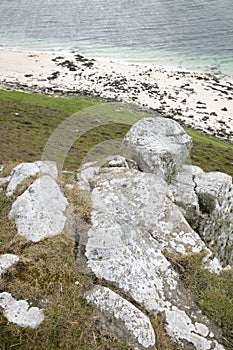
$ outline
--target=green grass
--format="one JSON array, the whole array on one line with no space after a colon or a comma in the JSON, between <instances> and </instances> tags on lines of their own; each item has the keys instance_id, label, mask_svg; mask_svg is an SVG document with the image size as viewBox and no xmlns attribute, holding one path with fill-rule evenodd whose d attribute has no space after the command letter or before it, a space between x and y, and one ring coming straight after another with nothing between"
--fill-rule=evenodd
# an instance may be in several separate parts
<instances>
[{"instance_id":1,"label":"green grass","mask_svg":"<svg viewBox=\"0 0 233 350\"><path fill-rule=\"evenodd\" d=\"M0 195L0 253L14 253L20 255L20 263L10 268L1 281L0 289L10 291L17 298L27 298L37 305L42 305L42 296L46 301L46 321L36 330L22 329L7 323L4 317L0 315L1 349L6 350L14 349L19 350L36 349L55 350L76 349L80 350L125 350L130 348L108 335L102 336L96 326L97 315L94 310L83 301L81 295L82 289L92 283L90 278L79 273L73 252L74 248L74 241L67 235L62 235L34 244L16 236L16 227L9 221L7 216L13 200L6 197L3 191ZM127 108L114 109L110 103L106 106L101 100L81 97L74 98L54 97L10 91L0 91L0 162L6 166L2 176L6 176L14 165L24 161L32 161L40 159L49 138L62 122L69 120L71 114L78 112L85 118L101 116L102 120L109 121L109 124L96 127L82 135L72 146L65 159L64 169L71 170L76 170L87 153L96 145L110 139L123 138L132 123L146 115ZM174 263L178 268L182 267L181 275L183 282L193 293L196 301L208 316L217 324L222 327L227 345L230 350L232 335L232 272L226 273L219 276L212 275L200 267L199 262L192 257L190 261ZM224 171L233 177L233 146L214 138L208 137L192 130L187 130L195 143L191 155L192 164L199 165L206 171ZM65 193L71 206L75 206L78 217L83 222L90 223L90 205L77 191L67 189ZM152 320L159 340L158 346L160 350L172 350L177 349L164 332L162 318ZM70 182L75 180L68 176L66 181ZM77 279L80 283L78 288L74 283Z\"/></svg>"},{"instance_id":2,"label":"green grass","mask_svg":"<svg viewBox=\"0 0 233 350\"><path fill-rule=\"evenodd\" d=\"M0 162L4 163L11 161L33 161L40 158L44 150L45 145L51 135L57 127L74 113L78 112L82 115L87 118L96 116L97 118L101 116L101 119L110 121L108 125L103 125L85 133L73 146L67 156L65 163L65 168L70 170L75 169L80 165L86 153L90 151L95 145L110 139L121 138L125 135L131 124L135 122L146 115L145 113L140 113L127 108L117 110L113 109L110 102L107 106L102 100L77 97L78 98L52 97L43 95L9 91L0 91ZM215 138L205 136L198 132L190 130L186 130L193 139L194 146L191 152L191 160L192 164L200 166L206 171L221 171L233 176L233 145L228 144Z\"/></svg>"},{"instance_id":3,"label":"green grass","mask_svg":"<svg viewBox=\"0 0 233 350\"><path fill-rule=\"evenodd\" d=\"M71 114L75 113L80 110L94 105L100 102L102 100L88 97L72 97L68 98L62 97L54 97L46 95L40 94L33 94L21 92L0 90L0 101L12 103L14 102L19 103L24 103L36 106L46 107L47 108L59 110Z\"/></svg>"},{"instance_id":4,"label":"green grass","mask_svg":"<svg viewBox=\"0 0 233 350\"><path fill-rule=\"evenodd\" d=\"M227 143L213 137L208 137L198 132L192 130L186 129L186 132L192 137L193 141L193 148L191 152L191 156L192 164L200 166L203 170L207 172L212 171L218 171L227 173L233 177L233 145Z\"/></svg>"}]
</instances>

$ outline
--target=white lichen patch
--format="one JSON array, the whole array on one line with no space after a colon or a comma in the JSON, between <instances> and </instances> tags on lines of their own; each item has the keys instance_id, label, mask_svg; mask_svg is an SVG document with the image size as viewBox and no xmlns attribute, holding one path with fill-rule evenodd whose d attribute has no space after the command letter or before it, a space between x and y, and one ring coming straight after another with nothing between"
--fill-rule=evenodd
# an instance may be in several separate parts
<instances>
[{"instance_id":1,"label":"white lichen patch","mask_svg":"<svg viewBox=\"0 0 233 350\"><path fill-rule=\"evenodd\" d=\"M23 300L17 300L10 295L12 294L5 292L0 293L0 306L3 310L3 313L7 320L12 323L18 325L16 326L23 327L36 328L42 323L44 319L44 315L43 311L36 307L30 307L27 301Z\"/></svg>"},{"instance_id":2,"label":"white lichen patch","mask_svg":"<svg viewBox=\"0 0 233 350\"><path fill-rule=\"evenodd\" d=\"M195 325L196 332L204 337L207 337L209 333L209 330L207 326L201 323L196 322Z\"/></svg>"},{"instance_id":3,"label":"white lichen patch","mask_svg":"<svg viewBox=\"0 0 233 350\"><path fill-rule=\"evenodd\" d=\"M207 338L210 332L208 327L201 323L197 322L193 323L190 317L184 311L177 308L177 307L173 306L170 310L165 310L166 318L166 327L168 334L178 341L184 340L194 345L195 349L200 350L206 350L213 349L213 345L217 350L217 346L219 346L219 349L224 349L221 345L211 339L211 337Z\"/></svg>"}]
</instances>

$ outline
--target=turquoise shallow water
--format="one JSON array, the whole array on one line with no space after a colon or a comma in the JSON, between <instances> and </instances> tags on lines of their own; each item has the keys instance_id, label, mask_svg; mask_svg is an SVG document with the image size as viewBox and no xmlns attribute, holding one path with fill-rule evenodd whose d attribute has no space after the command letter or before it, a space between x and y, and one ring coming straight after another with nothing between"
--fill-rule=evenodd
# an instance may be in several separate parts
<instances>
[{"instance_id":1,"label":"turquoise shallow water","mask_svg":"<svg viewBox=\"0 0 233 350\"><path fill-rule=\"evenodd\" d=\"M131 62L148 63L178 68L181 67L189 69L209 71L216 73L220 72L233 77L233 0L191 0L139 0L135 1L111 0L106 1L98 0L0 0L0 47L41 50L70 50L78 51L89 56Z\"/></svg>"}]
</instances>

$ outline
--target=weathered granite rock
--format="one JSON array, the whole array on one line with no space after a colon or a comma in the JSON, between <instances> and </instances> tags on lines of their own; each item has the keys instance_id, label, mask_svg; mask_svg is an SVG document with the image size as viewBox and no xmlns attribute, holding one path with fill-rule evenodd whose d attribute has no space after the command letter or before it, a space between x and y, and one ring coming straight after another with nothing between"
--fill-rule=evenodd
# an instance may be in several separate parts
<instances>
[{"instance_id":1,"label":"weathered granite rock","mask_svg":"<svg viewBox=\"0 0 233 350\"><path fill-rule=\"evenodd\" d=\"M18 165L13 169L11 174L10 181L7 188L6 193L7 196L11 196L15 191L18 185L20 184L28 178L34 176L38 174L43 175L49 175L55 179L57 178L58 174L57 170L56 165L54 162L50 161L37 161L33 163L22 163Z\"/></svg>"},{"instance_id":2,"label":"weathered granite rock","mask_svg":"<svg viewBox=\"0 0 233 350\"><path fill-rule=\"evenodd\" d=\"M139 121L131 127L124 139L121 151L125 154L127 158L135 160L141 170L147 172L153 173L162 176L165 180L170 181L171 177L180 169L187 157L192 146L192 140L178 123L170 119L158 117L154 118L146 118Z\"/></svg>"},{"instance_id":3,"label":"weathered granite rock","mask_svg":"<svg viewBox=\"0 0 233 350\"><path fill-rule=\"evenodd\" d=\"M156 337L153 328L149 319L147 316L132 304L108 288L100 286L96 286L90 290L85 292L84 295L87 301L97 308L101 313L101 318L100 320L102 329L104 329L113 333L119 337L122 341L126 342L135 349L155 349Z\"/></svg>"},{"instance_id":4,"label":"weathered granite rock","mask_svg":"<svg viewBox=\"0 0 233 350\"><path fill-rule=\"evenodd\" d=\"M19 261L19 257L17 255L13 254L5 254L0 256L0 277L8 268L14 264Z\"/></svg>"},{"instance_id":5,"label":"weathered granite rock","mask_svg":"<svg viewBox=\"0 0 233 350\"><path fill-rule=\"evenodd\" d=\"M19 234L34 242L39 241L47 237L53 236L59 233L63 230L66 221L66 217L64 214L66 207L68 203L66 199L63 195L56 181L47 175L43 175L34 182L23 194L19 196L13 204L9 216L10 220L14 220Z\"/></svg>"},{"instance_id":6,"label":"weathered granite rock","mask_svg":"<svg viewBox=\"0 0 233 350\"><path fill-rule=\"evenodd\" d=\"M101 171L94 181L94 187L91 194L93 208L92 217L92 226L88 232L88 236L84 233L80 235L77 261L83 262L83 253L85 254L86 264L86 272L92 273L97 277L111 282L116 288L128 295L146 310L153 313L163 313L165 317L165 327L174 340L188 349L196 349L200 350L217 349L218 332L212 328L208 319L202 315L180 283L178 276L162 252L166 249L175 254L182 253L187 254L193 252L208 251L204 243L200 238L190 227L177 207L166 197L167 185L165 181L156 175L122 168L109 169ZM173 334L174 315L183 322L177 323ZM200 333L200 329L205 327L209 330L205 336ZM186 322L189 327L184 328Z\"/></svg>"},{"instance_id":7,"label":"weathered granite rock","mask_svg":"<svg viewBox=\"0 0 233 350\"><path fill-rule=\"evenodd\" d=\"M232 178L226 174L216 172L204 173L200 168L192 166L184 166L183 168L172 181L169 187L168 195L181 209L186 219L192 227L206 243L210 249L214 251L219 259L224 265L233 264L233 238L232 234L233 230L233 191Z\"/></svg>"},{"instance_id":8,"label":"weathered granite rock","mask_svg":"<svg viewBox=\"0 0 233 350\"><path fill-rule=\"evenodd\" d=\"M16 324L18 326L23 327L36 328L42 323L44 319L44 315L43 311L36 307L30 307L27 301L23 300L17 300L13 298L11 294L3 291L0 295L0 306L3 310L3 313L9 322Z\"/></svg>"}]
</instances>

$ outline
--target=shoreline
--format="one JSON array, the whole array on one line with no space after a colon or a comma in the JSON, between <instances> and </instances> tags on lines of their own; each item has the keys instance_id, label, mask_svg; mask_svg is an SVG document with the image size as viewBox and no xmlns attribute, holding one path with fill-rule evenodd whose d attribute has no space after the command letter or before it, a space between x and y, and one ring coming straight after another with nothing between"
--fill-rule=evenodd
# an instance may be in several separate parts
<instances>
[{"instance_id":1,"label":"shoreline","mask_svg":"<svg viewBox=\"0 0 233 350\"><path fill-rule=\"evenodd\" d=\"M50 52L26 51L0 49L0 88L11 89L57 95L85 95L109 99L134 104L141 108L154 110L162 115L173 119L191 128L219 138L233 144L233 83L229 76L229 80L215 76L211 73L202 73L185 70L175 70L151 65L118 63L86 58L78 53Z\"/></svg>"}]
</instances>

